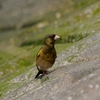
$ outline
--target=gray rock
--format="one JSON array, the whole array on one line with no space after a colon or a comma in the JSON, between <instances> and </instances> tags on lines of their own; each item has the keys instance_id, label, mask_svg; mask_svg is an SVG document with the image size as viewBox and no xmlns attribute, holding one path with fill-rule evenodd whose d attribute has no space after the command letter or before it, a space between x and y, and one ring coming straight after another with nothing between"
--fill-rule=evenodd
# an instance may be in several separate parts
<instances>
[{"instance_id":1,"label":"gray rock","mask_svg":"<svg viewBox=\"0 0 100 100\"><path fill-rule=\"evenodd\" d=\"M36 68L31 69L29 72L29 73L23 74L24 75L18 77L14 80L12 80L13 83L17 79L19 79L19 82L22 82L21 78L25 80L26 82L24 85L6 94L6 96L2 99L5 100L99 100L100 98L100 56L100 34L99 32L95 34L91 36L90 36L83 40L73 45L73 46L59 54L55 64L54 65L49 71L51 71L51 73L41 79L33 79L36 73ZM30 78L24 78L27 77L29 74L30 72L33 72ZM81 49L80 47L81 45Z\"/></svg>"}]
</instances>

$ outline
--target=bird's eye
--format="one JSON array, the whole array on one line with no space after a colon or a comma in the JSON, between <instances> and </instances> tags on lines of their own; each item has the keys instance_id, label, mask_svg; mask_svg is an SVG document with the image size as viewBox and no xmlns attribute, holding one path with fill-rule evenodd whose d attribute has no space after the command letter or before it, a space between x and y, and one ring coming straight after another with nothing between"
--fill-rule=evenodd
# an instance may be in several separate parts
<instances>
[{"instance_id":1,"label":"bird's eye","mask_svg":"<svg viewBox=\"0 0 100 100\"><path fill-rule=\"evenodd\" d=\"M49 38L51 38L50 34L48 37Z\"/></svg>"}]
</instances>

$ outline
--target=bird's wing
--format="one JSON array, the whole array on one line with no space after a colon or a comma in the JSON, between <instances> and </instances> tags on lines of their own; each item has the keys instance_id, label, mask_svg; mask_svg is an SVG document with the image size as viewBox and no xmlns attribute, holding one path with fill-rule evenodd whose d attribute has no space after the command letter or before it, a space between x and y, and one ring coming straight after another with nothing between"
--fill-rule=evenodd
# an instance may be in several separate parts
<instances>
[{"instance_id":1,"label":"bird's wing","mask_svg":"<svg viewBox=\"0 0 100 100\"><path fill-rule=\"evenodd\" d=\"M36 59L37 61L39 57L45 60L55 59L57 57L55 49L51 50L46 49L48 48L43 47L42 46L37 54Z\"/></svg>"},{"instance_id":2,"label":"bird's wing","mask_svg":"<svg viewBox=\"0 0 100 100\"><path fill-rule=\"evenodd\" d=\"M38 59L38 58L42 53L42 47L41 47L36 56L36 59Z\"/></svg>"}]
</instances>

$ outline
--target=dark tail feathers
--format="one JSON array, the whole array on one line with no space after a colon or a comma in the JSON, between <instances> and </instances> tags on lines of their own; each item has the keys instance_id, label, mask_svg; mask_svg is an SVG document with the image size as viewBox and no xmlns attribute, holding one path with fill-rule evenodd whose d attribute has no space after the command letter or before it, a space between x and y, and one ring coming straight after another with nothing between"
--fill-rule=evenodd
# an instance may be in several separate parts
<instances>
[{"instance_id":1,"label":"dark tail feathers","mask_svg":"<svg viewBox=\"0 0 100 100\"><path fill-rule=\"evenodd\" d=\"M38 78L40 74L44 74L42 73L44 72L39 70L35 77L36 78Z\"/></svg>"}]
</instances>

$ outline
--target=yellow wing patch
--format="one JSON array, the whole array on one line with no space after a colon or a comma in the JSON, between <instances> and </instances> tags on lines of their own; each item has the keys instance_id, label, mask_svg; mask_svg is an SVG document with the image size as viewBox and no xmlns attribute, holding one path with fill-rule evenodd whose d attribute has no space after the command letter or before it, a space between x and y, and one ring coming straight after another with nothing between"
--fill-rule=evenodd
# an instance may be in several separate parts
<instances>
[{"instance_id":1,"label":"yellow wing patch","mask_svg":"<svg viewBox=\"0 0 100 100\"><path fill-rule=\"evenodd\" d=\"M41 54L42 50L43 49L40 49L37 55L37 56Z\"/></svg>"},{"instance_id":2,"label":"yellow wing patch","mask_svg":"<svg viewBox=\"0 0 100 100\"><path fill-rule=\"evenodd\" d=\"M37 58L36 59L42 54L42 50L41 48L37 54Z\"/></svg>"}]
</instances>

